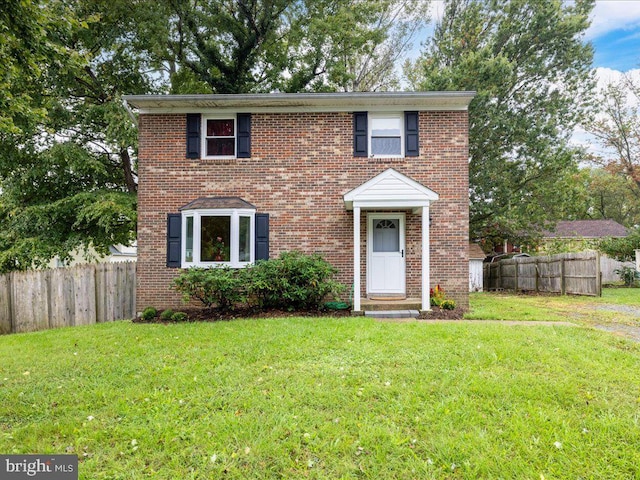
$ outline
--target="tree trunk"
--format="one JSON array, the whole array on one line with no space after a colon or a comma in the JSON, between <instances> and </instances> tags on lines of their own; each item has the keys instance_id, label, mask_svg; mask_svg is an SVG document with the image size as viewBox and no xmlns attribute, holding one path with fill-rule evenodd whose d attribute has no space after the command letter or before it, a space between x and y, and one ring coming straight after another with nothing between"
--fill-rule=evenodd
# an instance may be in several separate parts
<instances>
[{"instance_id":1,"label":"tree trunk","mask_svg":"<svg viewBox=\"0 0 640 480\"><path fill-rule=\"evenodd\" d=\"M128 150L124 147L120 152L121 163L125 179L126 186L129 193L137 193L137 184L134 177L132 169L130 156Z\"/></svg>"}]
</instances>

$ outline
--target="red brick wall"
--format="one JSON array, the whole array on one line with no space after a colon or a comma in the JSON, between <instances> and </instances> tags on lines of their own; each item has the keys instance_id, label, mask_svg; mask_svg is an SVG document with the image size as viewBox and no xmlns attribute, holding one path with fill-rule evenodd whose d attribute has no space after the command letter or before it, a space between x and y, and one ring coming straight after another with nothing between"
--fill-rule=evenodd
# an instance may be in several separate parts
<instances>
[{"instance_id":1,"label":"red brick wall","mask_svg":"<svg viewBox=\"0 0 640 480\"><path fill-rule=\"evenodd\" d=\"M181 270L166 268L166 216L198 197L237 196L255 205L259 211L270 213L270 256L275 257L282 251L295 249L320 253L340 271L339 280L351 287L353 277L352 214L344 209L343 195L390 167L438 193L441 199L431 206L431 284L438 284L463 307L468 307L468 171L467 112L420 112L420 156L397 159L372 159L352 156L352 115L348 113L307 113L253 114L252 119L252 157L247 159L219 160L194 160L185 158L186 114L141 115L139 123L139 158L137 303L140 309L152 305L158 308L180 307L180 298L170 287L172 279ZM407 296L420 298L420 216L407 212L406 244ZM366 269L366 212L362 211L362 267ZM366 293L366 270L362 270L362 296Z\"/></svg>"}]
</instances>

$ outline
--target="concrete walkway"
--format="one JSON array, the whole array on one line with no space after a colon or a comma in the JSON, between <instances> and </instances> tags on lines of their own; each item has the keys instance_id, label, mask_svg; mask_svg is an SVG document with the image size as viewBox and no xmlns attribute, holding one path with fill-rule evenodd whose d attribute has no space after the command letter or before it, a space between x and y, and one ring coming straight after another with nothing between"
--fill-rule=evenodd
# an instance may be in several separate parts
<instances>
[{"instance_id":1,"label":"concrete walkway","mask_svg":"<svg viewBox=\"0 0 640 480\"><path fill-rule=\"evenodd\" d=\"M479 320L465 319L459 320L437 319L394 318L374 318L378 321L383 322L405 323L412 322L430 324L450 323L481 324L500 324L512 326L559 326L578 327L578 324L566 321L523 321ZM640 342L640 326L635 326L617 323L610 324L598 324L592 325L595 329L608 332L631 340L635 342Z\"/></svg>"},{"instance_id":2,"label":"concrete walkway","mask_svg":"<svg viewBox=\"0 0 640 480\"><path fill-rule=\"evenodd\" d=\"M559 321L520 321L498 320L484 320L462 319L425 319L407 318L373 317L376 321L383 322L401 323L410 322L429 324L448 323L457 324L500 324L514 326L567 326L576 327L580 325L571 322Z\"/></svg>"}]
</instances>

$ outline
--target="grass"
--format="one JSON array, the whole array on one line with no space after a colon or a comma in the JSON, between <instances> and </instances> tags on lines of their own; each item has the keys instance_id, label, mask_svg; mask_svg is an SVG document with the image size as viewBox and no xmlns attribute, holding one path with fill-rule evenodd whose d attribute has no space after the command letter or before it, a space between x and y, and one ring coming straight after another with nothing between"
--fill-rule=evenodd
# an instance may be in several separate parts
<instances>
[{"instance_id":1,"label":"grass","mask_svg":"<svg viewBox=\"0 0 640 480\"><path fill-rule=\"evenodd\" d=\"M630 312L603 309L603 305L623 305L640 308L640 289L634 288L605 288L601 297L537 295L515 295L511 293L472 293L470 301L471 309L464 317L468 319L494 320L533 321L564 321L579 322L588 324L601 323L615 323L638 324L638 315Z\"/></svg>"},{"instance_id":2,"label":"grass","mask_svg":"<svg viewBox=\"0 0 640 480\"><path fill-rule=\"evenodd\" d=\"M317 479L472 478L636 478L640 475L639 424L640 380L640 346L605 333L576 327L512 326L501 324L467 324L381 323L362 318L326 319L289 318L161 325L119 322L0 337L0 451L4 453L77 453L80 459L80 479L110 479L313 478Z\"/></svg>"}]
</instances>

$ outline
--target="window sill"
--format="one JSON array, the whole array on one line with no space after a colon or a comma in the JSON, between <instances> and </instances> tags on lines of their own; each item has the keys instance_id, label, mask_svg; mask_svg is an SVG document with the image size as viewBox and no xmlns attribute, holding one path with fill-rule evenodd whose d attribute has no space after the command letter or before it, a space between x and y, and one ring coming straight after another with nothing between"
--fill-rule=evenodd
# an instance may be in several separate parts
<instances>
[{"instance_id":1,"label":"window sill","mask_svg":"<svg viewBox=\"0 0 640 480\"><path fill-rule=\"evenodd\" d=\"M204 263L183 263L180 267L184 269L195 268L220 268L229 267L235 269L245 268L253 264L250 262L242 262L238 263L226 262L208 262Z\"/></svg>"},{"instance_id":2,"label":"window sill","mask_svg":"<svg viewBox=\"0 0 640 480\"><path fill-rule=\"evenodd\" d=\"M238 159L235 157L206 157L198 159L202 163L218 165L229 165L236 164Z\"/></svg>"}]
</instances>

